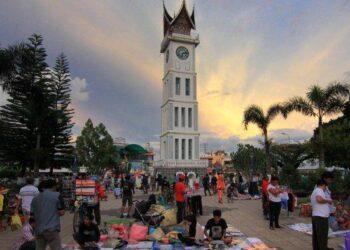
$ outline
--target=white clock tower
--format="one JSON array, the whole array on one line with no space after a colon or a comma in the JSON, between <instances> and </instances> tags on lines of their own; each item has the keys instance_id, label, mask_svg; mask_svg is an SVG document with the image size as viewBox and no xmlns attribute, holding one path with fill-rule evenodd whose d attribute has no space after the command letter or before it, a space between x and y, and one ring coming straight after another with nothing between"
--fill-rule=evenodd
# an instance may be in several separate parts
<instances>
[{"instance_id":1,"label":"white clock tower","mask_svg":"<svg viewBox=\"0 0 350 250\"><path fill-rule=\"evenodd\" d=\"M199 160L199 145L198 118L197 83L197 77L195 59L195 54L196 48L199 43L199 35L193 32L196 28L195 24L194 9L190 16L186 7L185 1L183 1L180 11L172 18L168 13L164 5L163 27L164 25L164 37L161 46L161 51L164 55L164 75L162 80L163 94L161 110L162 130L160 140L161 161L156 164L158 166L157 171L166 175L170 175L179 172L190 172L202 174L206 171L207 162Z\"/></svg>"}]
</instances>

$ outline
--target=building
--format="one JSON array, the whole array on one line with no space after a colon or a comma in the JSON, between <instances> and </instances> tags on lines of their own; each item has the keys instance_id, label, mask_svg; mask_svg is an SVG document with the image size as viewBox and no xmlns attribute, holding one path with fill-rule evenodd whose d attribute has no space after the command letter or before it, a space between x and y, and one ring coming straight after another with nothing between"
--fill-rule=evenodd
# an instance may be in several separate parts
<instances>
[{"instance_id":1,"label":"building","mask_svg":"<svg viewBox=\"0 0 350 250\"><path fill-rule=\"evenodd\" d=\"M162 130L160 138L160 160L156 165L156 171L165 175L172 175L179 172L191 172L201 174L206 173L207 161L200 160L199 155L199 139L200 135L198 125L197 77L195 59L196 48L199 43L199 35L193 32L196 29L194 11L190 15L186 7L185 1L183 1L179 12L172 19L164 5L163 26L163 31L164 37L162 42L160 51L164 56L164 75L162 84L163 88L163 94L161 110L161 124Z\"/></svg>"}]
</instances>

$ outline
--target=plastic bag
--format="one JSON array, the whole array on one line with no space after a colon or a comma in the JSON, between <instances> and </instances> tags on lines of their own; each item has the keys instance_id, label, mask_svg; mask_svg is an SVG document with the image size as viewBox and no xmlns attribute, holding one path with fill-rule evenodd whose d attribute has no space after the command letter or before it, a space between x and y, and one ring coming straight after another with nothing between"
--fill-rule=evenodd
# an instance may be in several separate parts
<instances>
[{"instance_id":1,"label":"plastic bag","mask_svg":"<svg viewBox=\"0 0 350 250\"><path fill-rule=\"evenodd\" d=\"M113 229L118 232L118 238L125 240L128 240L128 233L127 226L123 224L114 224L110 227Z\"/></svg>"},{"instance_id":2,"label":"plastic bag","mask_svg":"<svg viewBox=\"0 0 350 250\"><path fill-rule=\"evenodd\" d=\"M146 226L141 225L137 224L133 224L131 227L130 231L130 235L129 240L134 242L146 240L148 231L148 227Z\"/></svg>"},{"instance_id":3,"label":"plastic bag","mask_svg":"<svg viewBox=\"0 0 350 250\"><path fill-rule=\"evenodd\" d=\"M153 231L149 236L148 238L151 240L161 241L165 235L163 231L159 226L158 228Z\"/></svg>"},{"instance_id":4,"label":"plastic bag","mask_svg":"<svg viewBox=\"0 0 350 250\"><path fill-rule=\"evenodd\" d=\"M167 210L163 213L164 219L161 224L161 226L169 226L176 225L177 223L176 214L176 210L174 209L169 209Z\"/></svg>"}]
</instances>

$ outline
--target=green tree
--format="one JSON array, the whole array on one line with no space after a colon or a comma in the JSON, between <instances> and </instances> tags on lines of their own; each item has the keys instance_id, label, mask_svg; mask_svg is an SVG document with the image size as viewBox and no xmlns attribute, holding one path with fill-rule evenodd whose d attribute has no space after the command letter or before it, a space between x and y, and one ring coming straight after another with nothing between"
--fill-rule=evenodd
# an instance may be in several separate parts
<instances>
[{"instance_id":1,"label":"green tree","mask_svg":"<svg viewBox=\"0 0 350 250\"><path fill-rule=\"evenodd\" d=\"M242 172L249 173L250 169L256 172L263 171L265 170L265 163L266 159L264 151L249 144L238 144L238 148L235 152L231 153L231 157L234 168Z\"/></svg>"},{"instance_id":2,"label":"green tree","mask_svg":"<svg viewBox=\"0 0 350 250\"><path fill-rule=\"evenodd\" d=\"M77 151L79 164L87 167L91 173L100 173L104 168L115 167L115 160L117 152L115 147L113 144L113 140L107 131L104 125L100 123L97 127L94 127L93 122L89 119L88 119L82 131L80 136L78 136L76 143L76 149Z\"/></svg>"},{"instance_id":3,"label":"green tree","mask_svg":"<svg viewBox=\"0 0 350 250\"><path fill-rule=\"evenodd\" d=\"M247 129L249 124L251 123L256 124L261 131L263 136L264 136L264 146L266 157L265 173L271 166L270 163L270 150L271 140L269 139L268 132L268 128L272 120L279 114L283 114L284 112L283 108L280 104L276 104L271 106L270 106L266 114L264 112L262 108L256 105L252 105L247 108L244 112L244 115L243 122L245 129Z\"/></svg>"},{"instance_id":4,"label":"green tree","mask_svg":"<svg viewBox=\"0 0 350 250\"><path fill-rule=\"evenodd\" d=\"M68 62L65 55L61 53L56 59L56 63L51 74L52 76L51 88L54 99L53 106L56 116L54 127L53 142L53 147L51 152L52 156L52 163L50 164L52 172L53 167L70 166L73 160L73 147L70 143L71 138L72 134L71 129L73 127L73 123L71 121L74 111L70 107L71 100L70 93L70 81L71 81L69 69Z\"/></svg>"},{"instance_id":5,"label":"green tree","mask_svg":"<svg viewBox=\"0 0 350 250\"><path fill-rule=\"evenodd\" d=\"M319 136L318 138L319 160L321 169L325 167L324 135L323 132L323 121L324 117L333 115L337 114L343 110L345 105L346 100L345 98L349 96L349 85L342 83L337 82L329 84L326 88L315 85L311 86L306 94L306 99L301 97L296 97L292 98L284 104L284 115L287 116L290 112L295 111L300 112L307 116L317 117L318 121Z\"/></svg>"},{"instance_id":6,"label":"green tree","mask_svg":"<svg viewBox=\"0 0 350 250\"><path fill-rule=\"evenodd\" d=\"M24 168L27 166L34 166L34 172L38 174L40 165L46 165L48 158L48 146L51 142L52 138L51 133L52 122L55 117L52 111L52 99L50 93L50 79L48 69L46 62L46 51L42 44L43 40L41 36L35 34L30 36L17 55L13 53L14 49L9 48L8 57L13 64L7 68L1 78L4 90L9 94L8 103L1 108L0 113L0 117L2 121L4 142L0 145L6 161L19 163Z\"/></svg>"}]
</instances>

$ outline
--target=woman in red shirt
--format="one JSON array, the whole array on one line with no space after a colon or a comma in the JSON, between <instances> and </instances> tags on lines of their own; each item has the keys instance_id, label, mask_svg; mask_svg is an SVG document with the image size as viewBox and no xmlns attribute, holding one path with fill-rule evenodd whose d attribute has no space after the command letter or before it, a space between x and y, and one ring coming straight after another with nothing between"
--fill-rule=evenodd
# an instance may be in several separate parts
<instances>
[{"instance_id":1,"label":"woman in red shirt","mask_svg":"<svg viewBox=\"0 0 350 250\"><path fill-rule=\"evenodd\" d=\"M220 173L218 174L217 183L217 187L218 197L218 201L219 203L223 203L223 193L225 189L225 183L223 175Z\"/></svg>"},{"instance_id":2,"label":"woman in red shirt","mask_svg":"<svg viewBox=\"0 0 350 250\"><path fill-rule=\"evenodd\" d=\"M267 176L264 176L262 183L261 192L262 190L262 202L263 214L266 220L269 220L268 213L269 215L269 200L268 195L267 188L269 184L269 181Z\"/></svg>"},{"instance_id":3,"label":"woman in red shirt","mask_svg":"<svg viewBox=\"0 0 350 250\"><path fill-rule=\"evenodd\" d=\"M186 186L184 183L185 177L182 175L179 176L179 181L176 183L175 188L175 194L177 209L177 223L181 223L183 221L185 209L185 195L187 187Z\"/></svg>"}]
</instances>

